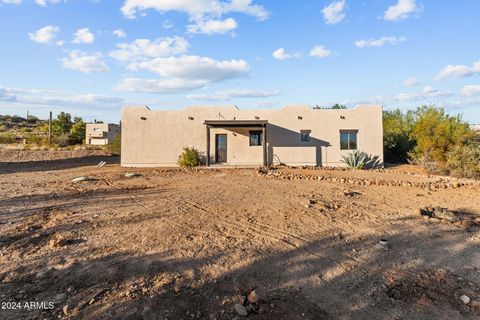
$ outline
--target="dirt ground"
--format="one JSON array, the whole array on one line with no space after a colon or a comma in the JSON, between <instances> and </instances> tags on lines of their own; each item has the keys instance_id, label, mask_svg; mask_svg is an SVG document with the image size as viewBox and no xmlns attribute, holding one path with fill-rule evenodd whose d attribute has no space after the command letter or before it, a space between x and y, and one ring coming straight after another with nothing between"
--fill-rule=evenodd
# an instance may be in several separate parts
<instances>
[{"instance_id":1,"label":"dirt ground","mask_svg":"<svg viewBox=\"0 0 480 320\"><path fill-rule=\"evenodd\" d=\"M203 169L190 171L169 169L131 169L119 167L117 158L85 154L78 157L54 156L47 159L27 158L22 162L23 156L2 154L0 158L0 303L0 319L242 319L235 307L247 310L249 319L480 319L480 184L472 183L460 187L432 190L415 186L353 185L343 178L354 174L358 179L416 181L438 179L410 169L359 172L288 169L289 174L297 172L339 178L326 180L282 179L262 174L253 169ZM254 288L261 300L252 304L244 297ZM74 183L71 179L85 175L91 180ZM465 305L460 298L467 295L471 301ZM95 167L102 160L108 161L106 167ZM125 178L127 172L137 172L138 176Z\"/></svg>"}]
</instances>

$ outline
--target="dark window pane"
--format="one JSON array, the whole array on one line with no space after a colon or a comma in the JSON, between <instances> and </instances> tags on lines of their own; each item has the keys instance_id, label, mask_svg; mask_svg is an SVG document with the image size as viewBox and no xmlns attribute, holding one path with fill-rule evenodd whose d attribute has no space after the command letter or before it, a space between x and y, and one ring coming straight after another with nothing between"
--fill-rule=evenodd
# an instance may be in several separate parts
<instances>
[{"instance_id":1,"label":"dark window pane","mask_svg":"<svg viewBox=\"0 0 480 320\"><path fill-rule=\"evenodd\" d=\"M262 132L260 131L250 131L250 146L261 146L262 144Z\"/></svg>"},{"instance_id":2,"label":"dark window pane","mask_svg":"<svg viewBox=\"0 0 480 320\"><path fill-rule=\"evenodd\" d=\"M348 142L343 141L343 143L341 140L340 145L341 150L348 150Z\"/></svg>"},{"instance_id":3,"label":"dark window pane","mask_svg":"<svg viewBox=\"0 0 480 320\"><path fill-rule=\"evenodd\" d=\"M301 135L301 141L304 142L309 142L310 140L310 133L308 132L302 132Z\"/></svg>"},{"instance_id":4,"label":"dark window pane","mask_svg":"<svg viewBox=\"0 0 480 320\"><path fill-rule=\"evenodd\" d=\"M357 149L357 133L355 132L349 134L349 149Z\"/></svg>"}]
</instances>

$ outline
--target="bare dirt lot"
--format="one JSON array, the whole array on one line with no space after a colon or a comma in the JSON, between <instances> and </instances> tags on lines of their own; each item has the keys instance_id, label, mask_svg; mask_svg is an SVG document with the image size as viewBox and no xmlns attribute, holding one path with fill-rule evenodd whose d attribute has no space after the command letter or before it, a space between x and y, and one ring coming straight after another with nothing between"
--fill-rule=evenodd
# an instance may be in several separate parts
<instances>
[{"instance_id":1,"label":"bare dirt lot","mask_svg":"<svg viewBox=\"0 0 480 320\"><path fill-rule=\"evenodd\" d=\"M463 184L420 174L408 174L401 170L351 172L318 170L285 169L263 174L251 169L196 170L152 169L134 170L120 167L116 158L87 154L75 159L52 157L47 160L33 158L17 163L24 156L3 154L0 158L0 313L0 319L242 319L239 313L248 312L248 319L478 319L480 315L480 184L471 182ZM25 302L52 302L51 308L25 307ZM75 183L70 181L77 176L88 176L91 180ZM251 302L245 297L254 289L259 299ZM123 175L128 172L137 172L141 175L128 179ZM449 184L445 188L428 185L432 182ZM463 294L472 300L466 305L461 299ZM102 159L109 163L103 167L95 167Z\"/></svg>"}]
</instances>

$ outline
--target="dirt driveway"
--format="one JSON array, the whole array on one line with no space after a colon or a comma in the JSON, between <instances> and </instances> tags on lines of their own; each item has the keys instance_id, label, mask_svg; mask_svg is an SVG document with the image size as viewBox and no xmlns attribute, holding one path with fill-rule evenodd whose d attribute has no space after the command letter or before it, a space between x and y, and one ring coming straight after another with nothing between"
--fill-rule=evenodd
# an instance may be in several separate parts
<instances>
[{"instance_id":1,"label":"dirt driveway","mask_svg":"<svg viewBox=\"0 0 480 320\"><path fill-rule=\"evenodd\" d=\"M415 186L353 185L343 178L346 172L311 171L317 176L339 175L339 179L285 179L258 174L256 170L202 170L194 171L147 169L135 170L142 175L128 179L123 174L133 171L112 163L96 169L94 159L75 165L75 161L53 160L30 164L0 163L0 302L9 308L0 309L0 319L242 319L234 305L241 304L249 312L248 319L478 319L480 312L474 301L480 301L480 186L476 184L454 188L431 190ZM357 179L419 181L433 178L387 171L383 172L362 172ZM419 209L436 206L448 208L457 220L420 214ZM253 288L261 296L259 303L249 303L245 297ZM51 308L25 307L25 302L52 302ZM87 175L91 180L73 184L71 178ZM15 310L4 302L22 303ZM472 301L465 305L460 298L467 295Z\"/></svg>"}]
</instances>

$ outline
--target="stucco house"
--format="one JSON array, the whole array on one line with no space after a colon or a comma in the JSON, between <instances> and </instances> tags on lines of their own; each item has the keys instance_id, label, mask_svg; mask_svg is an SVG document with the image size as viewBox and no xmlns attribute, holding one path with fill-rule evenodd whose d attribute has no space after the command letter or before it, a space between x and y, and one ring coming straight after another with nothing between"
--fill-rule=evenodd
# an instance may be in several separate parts
<instances>
[{"instance_id":1,"label":"stucco house","mask_svg":"<svg viewBox=\"0 0 480 320\"><path fill-rule=\"evenodd\" d=\"M383 165L383 139L382 106L376 105L362 105L352 109L315 109L308 106L284 107L280 109L241 110L234 106L220 107L190 107L180 110L151 110L145 107L124 107L122 114L122 142L121 165L127 167L162 167L175 166L184 146L194 147L203 154L202 162L206 165L222 165L243 166L277 164L320 166L342 166L342 156L356 150L360 150L369 154L377 165Z\"/></svg>"},{"instance_id":2,"label":"stucco house","mask_svg":"<svg viewBox=\"0 0 480 320\"><path fill-rule=\"evenodd\" d=\"M119 133L120 135L120 125L111 123L96 122L94 123L86 123L86 139L85 143L88 145L106 145L112 142Z\"/></svg>"}]
</instances>

